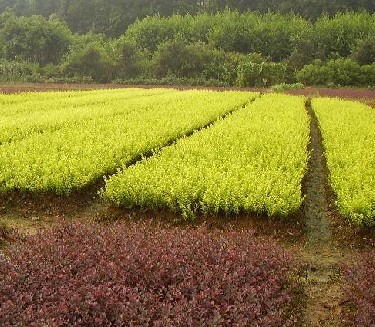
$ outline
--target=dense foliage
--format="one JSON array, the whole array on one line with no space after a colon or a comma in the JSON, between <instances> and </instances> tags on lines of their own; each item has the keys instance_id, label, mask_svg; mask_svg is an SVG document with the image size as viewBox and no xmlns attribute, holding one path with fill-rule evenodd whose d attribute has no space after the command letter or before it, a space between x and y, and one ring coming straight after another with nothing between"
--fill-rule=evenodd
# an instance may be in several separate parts
<instances>
[{"instance_id":1,"label":"dense foliage","mask_svg":"<svg viewBox=\"0 0 375 327\"><path fill-rule=\"evenodd\" d=\"M353 325L360 327L369 327L375 325L375 251L373 250L360 256L351 266L347 265L345 266L344 275L345 287L344 289L346 298L354 305L356 310L352 320Z\"/></svg>"},{"instance_id":2,"label":"dense foliage","mask_svg":"<svg viewBox=\"0 0 375 327\"><path fill-rule=\"evenodd\" d=\"M325 63L320 60L316 60L312 63L304 66L296 75L298 81L306 85L317 85L338 86L361 86L366 85L371 86L375 86L375 63L362 65L351 59L332 59ZM374 53L374 59L375 57L375 51Z\"/></svg>"},{"instance_id":3,"label":"dense foliage","mask_svg":"<svg viewBox=\"0 0 375 327\"><path fill-rule=\"evenodd\" d=\"M37 63L41 65L51 64L55 64L59 63L67 52L71 41L71 33L65 24L57 20L50 20L46 21L42 16L34 16L29 18L23 17L18 18L12 15L5 15L1 16L1 34L3 58L10 61L23 61Z\"/></svg>"},{"instance_id":4,"label":"dense foliage","mask_svg":"<svg viewBox=\"0 0 375 327\"><path fill-rule=\"evenodd\" d=\"M215 13L200 12L195 15L182 11L185 15L174 14L149 16L135 21L112 38L97 33L98 21L87 30L85 34L73 34L66 23L55 16L44 18L40 16L19 17L9 10L0 14L0 81L61 81L151 83L257 86L268 86L276 84L301 82L310 85L342 85L373 86L375 66L375 14L367 12L345 12L332 16L322 15L313 22L293 13L253 12L226 9ZM96 9L91 11L89 6L81 13L91 16ZM108 27L116 25L116 21L106 21ZM78 7L80 2L74 1Z\"/></svg>"},{"instance_id":5,"label":"dense foliage","mask_svg":"<svg viewBox=\"0 0 375 327\"><path fill-rule=\"evenodd\" d=\"M312 100L312 106L316 114L320 124L330 177L331 186L337 197L336 203L340 212L346 217L356 224L375 225L375 191L374 187L375 183L375 111L370 107L358 102L337 99L323 98L316 98Z\"/></svg>"},{"instance_id":6,"label":"dense foliage","mask_svg":"<svg viewBox=\"0 0 375 327\"><path fill-rule=\"evenodd\" d=\"M77 126L81 123L91 121L97 119L112 119L113 116L130 113L135 110L141 110L146 105L157 105L159 99L167 99L169 95L178 94L175 90L160 89L148 90L135 88L126 90L116 90L73 92L40 93L31 95L24 93L13 95L0 95L0 114L2 118L0 128L0 143L12 142L29 137L33 134L56 131L69 126ZM143 104L137 102L140 98L144 98Z\"/></svg>"},{"instance_id":7,"label":"dense foliage","mask_svg":"<svg viewBox=\"0 0 375 327\"><path fill-rule=\"evenodd\" d=\"M290 254L272 240L258 240L252 231L209 231L205 228L172 228L164 229L146 224L102 226L86 223L73 223L27 238L22 244L12 246L5 256L0 254L0 325L5 326L206 326L289 326L296 322L289 312L293 298L291 286L288 280L295 263Z\"/></svg>"},{"instance_id":8,"label":"dense foliage","mask_svg":"<svg viewBox=\"0 0 375 327\"><path fill-rule=\"evenodd\" d=\"M193 0L136 0L77 0L73 1L65 0L0 0L0 13L8 7L13 9L19 15L27 16L34 15L40 15L46 18L55 16L67 22L72 31L82 33L92 31L96 33L103 33L114 38L122 34L125 28L139 19L157 14L166 17L176 13L183 14L195 14L201 12L209 12L213 13L228 8L242 12L253 11L264 13L268 11L299 14L310 19L315 19L324 13L331 15L339 12L364 10L375 12L375 3L371 0L362 0L358 1L346 0L283 0L279 1L267 0L253 0L249 1L237 0L205 0L201 1Z\"/></svg>"},{"instance_id":9,"label":"dense foliage","mask_svg":"<svg viewBox=\"0 0 375 327\"><path fill-rule=\"evenodd\" d=\"M244 92L231 92L159 90L123 90L88 92L89 96L84 92L71 92L70 97L58 96L53 100L45 103L38 100L41 96L32 94L2 96L0 99L9 99L5 110L10 113L15 110L14 114L3 117L3 128L0 127L0 138L4 141L0 149L0 192L10 192L16 190L37 192L50 191L62 194L69 193L101 178L144 154L149 153L175 139L213 122L219 117L235 109L243 106L257 95ZM21 98L25 101L21 104L17 101Z\"/></svg>"},{"instance_id":10,"label":"dense foliage","mask_svg":"<svg viewBox=\"0 0 375 327\"><path fill-rule=\"evenodd\" d=\"M309 120L304 108L304 97L271 94L264 96L245 108L239 110L207 129L198 132L188 138L179 140L175 145L164 149L159 153L128 168L107 180L104 196L116 204L130 208L139 206L147 208L167 208L181 213L186 218L191 218L196 212L211 213L222 212L226 213L253 212L266 214L272 216L286 216L298 210L302 201L301 186L307 163L307 149Z\"/></svg>"}]
</instances>

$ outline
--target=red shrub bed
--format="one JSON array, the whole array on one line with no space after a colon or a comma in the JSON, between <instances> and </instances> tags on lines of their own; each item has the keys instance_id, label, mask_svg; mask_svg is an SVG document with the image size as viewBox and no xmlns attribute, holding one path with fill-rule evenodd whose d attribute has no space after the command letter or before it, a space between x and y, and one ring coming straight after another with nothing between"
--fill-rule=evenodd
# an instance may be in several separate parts
<instances>
[{"instance_id":1,"label":"red shrub bed","mask_svg":"<svg viewBox=\"0 0 375 327\"><path fill-rule=\"evenodd\" d=\"M276 326L293 325L293 318L289 312L292 302L291 287L287 277L296 264L291 256L274 241L257 239L252 231L209 231L205 228L169 228L153 227L144 223L137 223L130 227L123 224L107 226L88 223L74 223L65 225L28 238L7 251L7 256L0 256L0 326Z\"/></svg>"},{"instance_id":2,"label":"red shrub bed","mask_svg":"<svg viewBox=\"0 0 375 327\"><path fill-rule=\"evenodd\" d=\"M353 303L356 309L356 312L353 316L352 322L354 326L365 327L375 326L375 250L362 255L355 264L345 267L344 271L345 287L345 294L349 300L349 301Z\"/></svg>"}]
</instances>

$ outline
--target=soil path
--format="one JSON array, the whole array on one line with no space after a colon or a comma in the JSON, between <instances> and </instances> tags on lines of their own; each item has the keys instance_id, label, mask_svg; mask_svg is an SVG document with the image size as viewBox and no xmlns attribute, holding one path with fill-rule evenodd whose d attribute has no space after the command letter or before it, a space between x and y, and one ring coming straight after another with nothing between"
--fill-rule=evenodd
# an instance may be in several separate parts
<instances>
[{"instance_id":1,"label":"soil path","mask_svg":"<svg viewBox=\"0 0 375 327\"><path fill-rule=\"evenodd\" d=\"M302 252L303 258L307 261L308 265L305 288L306 302L306 307L304 317L304 326L341 326L341 308L342 296L340 284L340 278L338 266L342 256L339 249L335 246L332 236L328 191L328 176L321 135L317 119L312 109L310 99L306 103L306 109L311 118L310 127L310 142L309 146L310 158L304 186L306 197L304 207L306 222L307 243Z\"/></svg>"}]
</instances>

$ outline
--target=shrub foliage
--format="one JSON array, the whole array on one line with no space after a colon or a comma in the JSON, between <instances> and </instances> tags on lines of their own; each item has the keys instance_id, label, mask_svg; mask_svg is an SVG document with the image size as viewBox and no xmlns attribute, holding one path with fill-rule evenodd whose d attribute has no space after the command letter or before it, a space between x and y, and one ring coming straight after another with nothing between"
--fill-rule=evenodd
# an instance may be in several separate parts
<instances>
[{"instance_id":1,"label":"shrub foliage","mask_svg":"<svg viewBox=\"0 0 375 327\"><path fill-rule=\"evenodd\" d=\"M5 117L4 123L0 128L0 141L20 140L21 141L4 143L0 152L0 192L11 192L16 189L24 191L39 192L45 191L66 194L81 188L127 164L141 155L154 151L173 140L181 137L212 122L256 97L256 93L236 92L215 92L206 90L166 91L158 95L153 90L137 94L130 90L99 92L96 98L86 97L84 92L70 93L70 100L56 99L50 107L48 101L38 101L39 97L32 94L26 94L20 99L28 100L28 104L17 104L17 96L0 97L0 111L11 112L16 111L20 113ZM65 111L63 102L73 105ZM25 108L29 114L25 123ZM10 105L1 105L1 100L6 103Z\"/></svg>"},{"instance_id":2,"label":"shrub foliage","mask_svg":"<svg viewBox=\"0 0 375 327\"><path fill-rule=\"evenodd\" d=\"M174 145L163 149L157 154L121 171L107 179L105 189L102 194L108 201L127 208L141 207L154 209L167 208L175 212L180 212L185 219L193 219L199 213L214 213L237 214L241 212L254 212L268 215L285 217L298 211L303 200L301 192L301 181L306 169L308 154L306 150L308 141L308 117L304 109L304 98L278 94L269 94L264 96L245 108L240 109L224 119L217 122L210 127L195 133L191 137L178 140Z\"/></svg>"},{"instance_id":3,"label":"shrub foliage","mask_svg":"<svg viewBox=\"0 0 375 327\"><path fill-rule=\"evenodd\" d=\"M317 116L321 128L328 167L330 174L330 183L337 198L335 202L341 214L355 224L373 226L375 225L375 192L374 188L375 164L375 149L374 145L375 132L374 128L375 120L375 112L371 107L359 102L336 99L322 98L316 98L312 100L312 106Z\"/></svg>"},{"instance_id":4,"label":"shrub foliage","mask_svg":"<svg viewBox=\"0 0 375 327\"><path fill-rule=\"evenodd\" d=\"M372 251L363 255L354 266L348 266L345 268L344 277L347 284L345 291L346 295L355 306L357 310L355 315L353 317L353 325L360 327L375 326L375 250Z\"/></svg>"},{"instance_id":5,"label":"shrub foliage","mask_svg":"<svg viewBox=\"0 0 375 327\"><path fill-rule=\"evenodd\" d=\"M132 225L118 224L106 226L89 223L68 223L49 231L28 237L21 243L10 248L6 256L0 256L0 325L5 326L191 326L278 326L291 324L291 317L286 318L286 311L292 300L288 283L288 273L295 264L291 256L272 240L260 242L251 231L208 231L206 227L190 228L162 228L145 223L136 223Z\"/></svg>"}]
</instances>

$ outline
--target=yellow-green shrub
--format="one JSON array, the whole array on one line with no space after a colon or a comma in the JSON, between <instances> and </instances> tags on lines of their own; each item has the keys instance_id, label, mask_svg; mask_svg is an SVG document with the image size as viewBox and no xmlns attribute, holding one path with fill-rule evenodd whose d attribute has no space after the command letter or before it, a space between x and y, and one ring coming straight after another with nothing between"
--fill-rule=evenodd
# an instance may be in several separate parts
<instances>
[{"instance_id":1,"label":"yellow-green shrub","mask_svg":"<svg viewBox=\"0 0 375 327\"><path fill-rule=\"evenodd\" d=\"M304 97L271 94L262 97L247 107L237 111L230 116L216 123L210 128L197 132L191 137L180 140L174 145L164 149L152 158L146 159L108 179L103 194L105 198L119 205L131 208L139 206L149 208L160 208L166 207L174 211L181 212L185 218L193 216L196 212L211 213L223 212L228 213L237 213L241 211L262 213L285 216L296 211L302 202L301 183L307 164L307 147L309 131L309 120L304 107Z\"/></svg>"},{"instance_id":2,"label":"yellow-green shrub","mask_svg":"<svg viewBox=\"0 0 375 327\"><path fill-rule=\"evenodd\" d=\"M375 209L375 111L367 105L358 102L345 100L325 98L312 99L312 106L318 118L322 133L328 167L330 174L330 183L337 197L336 203L341 214L357 224L363 224L374 225Z\"/></svg>"}]
</instances>

